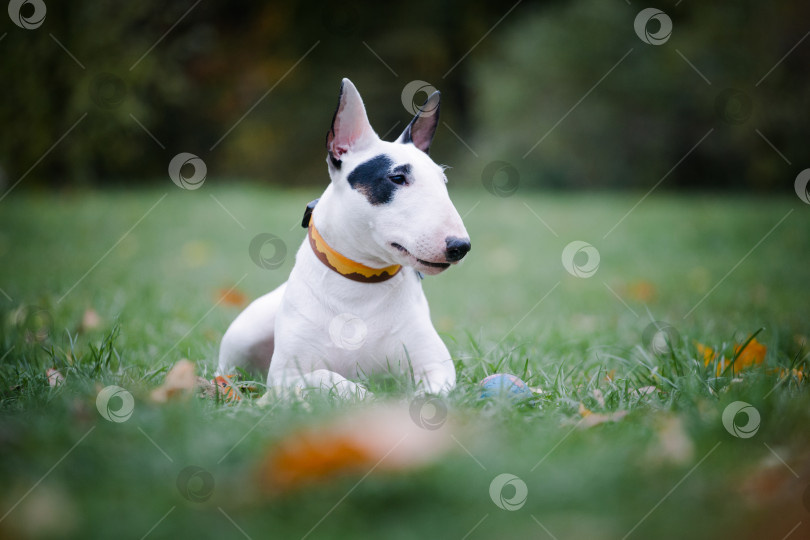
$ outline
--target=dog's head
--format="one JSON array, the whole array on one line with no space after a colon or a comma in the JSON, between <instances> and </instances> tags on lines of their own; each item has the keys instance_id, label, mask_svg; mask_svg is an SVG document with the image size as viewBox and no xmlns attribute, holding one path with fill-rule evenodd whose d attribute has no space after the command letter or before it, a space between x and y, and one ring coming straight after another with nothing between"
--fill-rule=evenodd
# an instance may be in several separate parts
<instances>
[{"instance_id":1,"label":"dog's head","mask_svg":"<svg viewBox=\"0 0 810 540\"><path fill-rule=\"evenodd\" d=\"M400 264L412 267L425 274L437 274L461 260L470 249L469 237L460 216L450 200L447 190L444 169L429 157L428 152L438 123L440 92L434 92L395 142L382 141L370 126L362 100L351 80L343 79L338 106L327 136L327 159L334 195L332 204L340 204L344 231L352 237L363 237L362 247L364 255L387 264Z\"/></svg>"}]
</instances>

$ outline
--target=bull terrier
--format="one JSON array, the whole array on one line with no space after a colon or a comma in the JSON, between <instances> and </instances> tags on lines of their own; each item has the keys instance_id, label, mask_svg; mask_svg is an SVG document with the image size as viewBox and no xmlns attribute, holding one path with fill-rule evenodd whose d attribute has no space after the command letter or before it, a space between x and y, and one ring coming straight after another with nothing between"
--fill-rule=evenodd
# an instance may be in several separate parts
<instances>
[{"instance_id":1,"label":"bull terrier","mask_svg":"<svg viewBox=\"0 0 810 540\"><path fill-rule=\"evenodd\" d=\"M439 274L462 259L472 247L462 219L449 198L443 166L436 164L428 154L438 124L440 92L433 92L395 142L383 141L372 129L360 94L350 79L343 79L337 108L326 138L328 172L331 180L321 197L306 207L303 225L308 229L287 282L251 303L229 326L220 344L218 374L230 374L238 367L268 373L268 389L296 393L323 389L344 397L366 395L367 389L356 381L379 372L407 373L422 392L447 393L456 383L456 371L448 350L431 323L428 304L421 285L422 276Z\"/></svg>"}]
</instances>

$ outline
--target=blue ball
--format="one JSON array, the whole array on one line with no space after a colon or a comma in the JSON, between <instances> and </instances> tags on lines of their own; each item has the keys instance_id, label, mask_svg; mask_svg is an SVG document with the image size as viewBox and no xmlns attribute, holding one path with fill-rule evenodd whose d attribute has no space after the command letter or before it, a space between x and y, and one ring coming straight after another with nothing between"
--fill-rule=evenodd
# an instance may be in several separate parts
<instances>
[{"instance_id":1,"label":"blue ball","mask_svg":"<svg viewBox=\"0 0 810 540\"><path fill-rule=\"evenodd\" d=\"M515 402L524 400L533 397L533 393L527 384L519 378L510 374L499 374L501 373L488 376L480 382L481 392L479 399L506 398Z\"/></svg>"}]
</instances>

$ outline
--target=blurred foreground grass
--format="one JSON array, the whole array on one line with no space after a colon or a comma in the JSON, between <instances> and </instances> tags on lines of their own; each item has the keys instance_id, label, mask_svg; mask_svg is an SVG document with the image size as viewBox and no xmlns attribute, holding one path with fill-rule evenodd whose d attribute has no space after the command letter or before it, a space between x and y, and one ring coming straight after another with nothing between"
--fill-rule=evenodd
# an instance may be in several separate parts
<instances>
[{"instance_id":1,"label":"blurred foreground grass","mask_svg":"<svg viewBox=\"0 0 810 540\"><path fill-rule=\"evenodd\" d=\"M451 192L472 237L473 250L461 265L424 282L435 323L457 361L460 387L447 399L450 419L463 428L454 435L453 452L428 466L401 473L360 472L281 495L261 494L259 470L270 448L294 429L351 413L353 405L316 397L308 404L281 404L269 411L248 402L233 407L196 399L161 406L149 403L149 392L180 357L194 360L199 374L212 376L220 337L240 309L221 295L234 286L250 300L285 281L304 233L299 223L305 204L319 193L268 191L248 186L206 187L197 191L134 191L15 195L4 202L0 219L0 456L0 469L8 485L0 497L0 537L241 537L353 538L358 536L468 538L514 537L599 538L781 538L810 513L807 384L799 375L806 368L810 313L806 292L810 254L810 211L796 199L653 195L626 216L642 195L521 194L501 199L484 192ZM482 403L476 400L478 380L494 371L515 373L542 392L533 404ZM726 357L762 327L756 339L768 347L763 363L743 372L706 368L696 344L705 344ZM128 422L114 423L101 419L94 404L99 389L114 383L135 395L135 410ZM597 272L587 280L569 275L561 264L562 249L574 239L591 243L601 255ZM722 426L722 410L737 399L754 405L762 422L753 438L735 438ZM525 505L514 512L498 508L488 493L493 478L504 472L518 476L529 487ZM247 254L250 240L263 231L278 235L286 245L286 259L278 270L260 269ZM178 473L190 464L203 468L216 481L210 499L193 503L177 489ZM642 337L652 321L663 321L674 327L672 352L656 353ZM375 388L379 394L408 402L407 390L396 382ZM45 372L53 366L66 376L65 384L51 390ZM99 315L100 324L81 324L90 309ZM806 523L794 531L796 539L810 534Z\"/></svg>"}]
</instances>

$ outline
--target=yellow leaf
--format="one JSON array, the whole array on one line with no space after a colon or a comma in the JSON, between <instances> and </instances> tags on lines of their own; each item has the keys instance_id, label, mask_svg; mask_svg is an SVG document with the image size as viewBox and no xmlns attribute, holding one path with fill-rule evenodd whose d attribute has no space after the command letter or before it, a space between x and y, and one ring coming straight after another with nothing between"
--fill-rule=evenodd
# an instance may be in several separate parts
<instances>
[{"instance_id":1,"label":"yellow leaf","mask_svg":"<svg viewBox=\"0 0 810 540\"><path fill-rule=\"evenodd\" d=\"M592 411L591 411L585 407L583 403L579 403L579 413L583 418L592 414Z\"/></svg>"}]
</instances>

